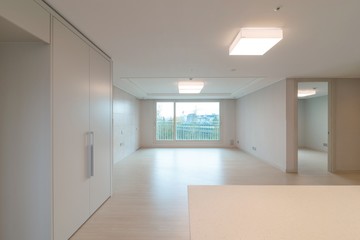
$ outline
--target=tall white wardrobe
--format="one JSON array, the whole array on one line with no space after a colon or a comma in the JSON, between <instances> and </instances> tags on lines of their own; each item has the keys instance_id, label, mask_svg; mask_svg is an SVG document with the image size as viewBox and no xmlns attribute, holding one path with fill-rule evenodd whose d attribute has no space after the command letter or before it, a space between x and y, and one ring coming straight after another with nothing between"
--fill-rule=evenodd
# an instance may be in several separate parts
<instances>
[{"instance_id":1,"label":"tall white wardrobe","mask_svg":"<svg viewBox=\"0 0 360 240\"><path fill-rule=\"evenodd\" d=\"M0 35L0 209L0 240L68 240L74 233L111 195L112 137L112 92L111 59L44 3L28 0L4 0L0 5L0 32L5 34Z\"/></svg>"}]
</instances>

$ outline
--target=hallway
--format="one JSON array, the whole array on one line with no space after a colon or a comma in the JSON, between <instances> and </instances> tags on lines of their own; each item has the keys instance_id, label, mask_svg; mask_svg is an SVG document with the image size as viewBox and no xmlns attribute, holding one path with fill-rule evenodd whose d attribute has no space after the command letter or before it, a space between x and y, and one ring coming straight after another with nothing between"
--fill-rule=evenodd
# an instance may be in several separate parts
<instances>
[{"instance_id":1,"label":"hallway","mask_svg":"<svg viewBox=\"0 0 360 240\"><path fill-rule=\"evenodd\" d=\"M310 175L302 174L287 174L247 154L236 149L204 148L200 149L180 148L164 148L160 149L141 149L115 165L113 171L113 195L83 226L71 239L76 240L117 240L121 239L134 240L190 240L189 234L187 185L291 185L295 184L304 185L341 185L360 184L360 173L335 174L319 172L319 175L314 172Z\"/></svg>"}]
</instances>

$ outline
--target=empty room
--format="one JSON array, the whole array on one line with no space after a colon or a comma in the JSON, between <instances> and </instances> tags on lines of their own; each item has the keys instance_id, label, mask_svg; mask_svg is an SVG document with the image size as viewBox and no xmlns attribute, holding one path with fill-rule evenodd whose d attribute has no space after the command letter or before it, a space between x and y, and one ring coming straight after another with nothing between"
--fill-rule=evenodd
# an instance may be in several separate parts
<instances>
[{"instance_id":1,"label":"empty room","mask_svg":"<svg viewBox=\"0 0 360 240\"><path fill-rule=\"evenodd\" d=\"M0 9L0 240L103 240L126 239L130 240L295 239L354 239L359 236L360 164L360 34L358 30L360 2L356 0L275 1L257 0L136 1L132 0L1 0Z\"/></svg>"}]
</instances>

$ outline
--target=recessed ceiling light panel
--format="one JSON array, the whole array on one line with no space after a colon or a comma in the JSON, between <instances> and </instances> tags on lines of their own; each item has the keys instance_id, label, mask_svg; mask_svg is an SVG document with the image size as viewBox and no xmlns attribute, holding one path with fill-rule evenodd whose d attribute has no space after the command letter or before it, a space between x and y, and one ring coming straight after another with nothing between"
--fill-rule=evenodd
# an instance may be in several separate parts
<instances>
[{"instance_id":1,"label":"recessed ceiling light panel","mask_svg":"<svg viewBox=\"0 0 360 240\"><path fill-rule=\"evenodd\" d=\"M204 86L204 82L196 81L185 81L183 82L179 82L178 85L179 93L182 94L196 94L200 93L202 89Z\"/></svg>"},{"instance_id":2,"label":"recessed ceiling light panel","mask_svg":"<svg viewBox=\"0 0 360 240\"><path fill-rule=\"evenodd\" d=\"M229 49L229 55L262 55L264 54L275 45L283 38L283 34L282 29L278 28L242 28L238 34L234 41L231 45Z\"/></svg>"}]
</instances>

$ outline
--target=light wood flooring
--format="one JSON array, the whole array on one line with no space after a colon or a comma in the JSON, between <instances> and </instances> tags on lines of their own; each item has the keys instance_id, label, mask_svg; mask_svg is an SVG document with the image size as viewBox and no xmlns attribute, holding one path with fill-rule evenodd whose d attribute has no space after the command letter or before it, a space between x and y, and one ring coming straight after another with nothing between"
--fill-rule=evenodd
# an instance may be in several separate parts
<instances>
[{"instance_id":1,"label":"light wood flooring","mask_svg":"<svg viewBox=\"0 0 360 240\"><path fill-rule=\"evenodd\" d=\"M317 151L309 149L299 149L298 152L298 170L299 174L306 175L327 175L328 173L328 154L325 152Z\"/></svg>"},{"instance_id":2,"label":"light wood flooring","mask_svg":"<svg viewBox=\"0 0 360 240\"><path fill-rule=\"evenodd\" d=\"M76 240L160 240L190 240L189 231L187 185L270 185L290 185L294 184L309 185L341 185L360 184L360 173L334 174L313 170L308 174L306 168L297 174L287 174L255 158L235 149L168 149L142 149L122 160L113 167L113 195L79 230L71 239Z\"/></svg>"}]
</instances>

